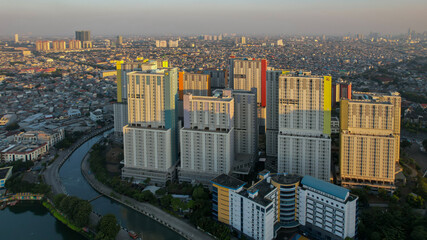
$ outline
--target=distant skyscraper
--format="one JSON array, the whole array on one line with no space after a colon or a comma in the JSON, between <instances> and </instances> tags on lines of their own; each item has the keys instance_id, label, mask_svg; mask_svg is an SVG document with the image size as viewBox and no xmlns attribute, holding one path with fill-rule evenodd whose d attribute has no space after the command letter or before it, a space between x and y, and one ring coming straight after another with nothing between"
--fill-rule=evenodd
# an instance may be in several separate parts
<instances>
[{"instance_id":1,"label":"distant skyscraper","mask_svg":"<svg viewBox=\"0 0 427 240\"><path fill-rule=\"evenodd\" d=\"M232 163L234 159L234 99L231 97L208 97L194 96L187 93L184 97L184 128L180 129L181 147L181 166L179 172L179 177L180 181L197 181L206 184L213 178L221 173L229 174L232 169Z\"/></svg>"},{"instance_id":2,"label":"distant skyscraper","mask_svg":"<svg viewBox=\"0 0 427 240\"><path fill-rule=\"evenodd\" d=\"M117 46L121 46L123 43L123 37L121 36L117 36L116 43Z\"/></svg>"},{"instance_id":3,"label":"distant skyscraper","mask_svg":"<svg viewBox=\"0 0 427 240\"><path fill-rule=\"evenodd\" d=\"M81 49L82 45L81 47L81 41L79 40L70 40L69 43L69 49L72 50L76 50Z\"/></svg>"},{"instance_id":4,"label":"distant skyscraper","mask_svg":"<svg viewBox=\"0 0 427 240\"><path fill-rule=\"evenodd\" d=\"M210 75L206 74L202 74L185 72L180 72L179 75L179 99L182 100L184 95L188 93L189 93L195 96L209 96L211 95L210 80Z\"/></svg>"},{"instance_id":5,"label":"distant skyscraper","mask_svg":"<svg viewBox=\"0 0 427 240\"><path fill-rule=\"evenodd\" d=\"M167 47L167 41L165 40L156 40L156 47L159 47L157 48L162 47Z\"/></svg>"},{"instance_id":6,"label":"distant skyscraper","mask_svg":"<svg viewBox=\"0 0 427 240\"><path fill-rule=\"evenodd\" d=\"M244 37L241 37L241 44L246 44L246 37L242 36Z\"/></svg>"},{"instance_id":7,"label":"distant skyscraper","mask_svg":"<svg viewBox=\"0 0 427 240\"><path fill-rule=\"evenodd\" d=\"M89 31L76 31L75 34L75 40L79 40L83 43L85 41L91 41L91 32Z\"/></svg>"},{"instance_id":8,"label":"distant skyscraper","mask_svg":"<svg viewBox=\"0 0 427 240\"><path fill-rule=\"evenodd\" d=\"M331 130L331 77L299 76L295 77L283 75L279 77L279 95L278 110L279 118L278 151L278 172L283 172L301 175L309 175L328 182L330 178L331 144L330 134Z\"/></svg>"},{"instance_id":9,"label":"distant skyscraper","mask_svg":"<svg viewBox=\"0 0 427 240\"><path fill-rule=\"evenodd\" d=\"M19 38L18 34L15 34L14 37L14 41L15 43L19 43Z\"/></svg>"},{"instance_id":10,"label":"distant skyscraper","mask_svg":"<svg viewBox=\"0 0 427 240\"><path fill-rule=\"evenodd\" d=\"M277 46L283 46L283 40L281 39L280 38L277 42Z\"/></svg>"},{"instance_id":11,"label":"distant skyscraper","mask_svg":"<svg viewBox=\"0 0 427 240\"><path fill-rule=\"evenodd\" d=\"M230 63L229 80L230 87L236 90L242 90L251 91L252 88L256 88L257 90L258 117L260 126L265 126L266 110L266 82L267 60L263 59L256 59L250 58L236 59L233 55L230 59Z\"/></svg>"},{"instance_id":12,"label":"distant skyscraper","mask_svg":"<svg viewBox=\"0 0 427 240\"><path fill-rule=\"evenodd\" d=\"M166 69L159 69L136 72L131 72L127 74L128 114L128 125L123 128L124 152L124 168L122 168L122 178L132 178L140 181L150 178L152 182L156 183L165 184L169 180L173 180L178 156L178 128L176 103L178 99L178 73L176 68L170 68Z\"/></svg>"},{"instance_id":13,"label":"distant skyscraper","mask_svg":"<svg viewBox=\"0 0 427 240\"><path fill-rule=\"evenodd\" d=\"M40 41L36 41L36 51L50 51L50 42L48 41L42 41L38 40Z\"/></svg>"},{"instance_id":14,"label":"distant skyscraper","mask_svg":"<svg viewBox=\"0 0 427 240\"><path fill-rule=\"evenodd\" d=\"M169 40L169 47L172 48L177 48L179 44L179 40Z\"/></svg>"}]
</instances>

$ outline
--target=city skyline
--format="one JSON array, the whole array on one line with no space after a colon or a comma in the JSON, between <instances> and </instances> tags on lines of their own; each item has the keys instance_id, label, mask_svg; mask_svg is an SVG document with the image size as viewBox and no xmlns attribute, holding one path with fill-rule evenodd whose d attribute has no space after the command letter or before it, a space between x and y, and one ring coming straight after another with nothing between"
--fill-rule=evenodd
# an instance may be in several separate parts
<instances>
[{"instance_id":1,"label":"city skyline","mask_svg":"<svg viewBox=\"0 0 427 240\"><path fill-rule=\"evenodd\" d=\"M292 0L285 1L269 0L262 3L238 0L234 1L199 2L192 0L185 0L178 3L171 1L158 2L154 1L148 1L143 3L133 0L118 3L95 0L88 3L80 1L74 2L43 0L35 2L26 0L20 0L9 3L0 10L0 36L17 34L42 36L53 35L72 35L77 29L90 29L94 35L134 34L153 35L163 35L167 34L182 35L220 33L231 33L252 35L261 34L316 34L339 35L351 33L359 33L380 32L386 34L406 33L408 28L420 32L426 31L425 24L427 17L424 13L427 11L427 3L420 0L407 0L404 5L399 0L387 1L382 0L373 2L364 1L346 1L330 0L319 2L309 0L301 2Z\"/></svg>"}]
</instances>

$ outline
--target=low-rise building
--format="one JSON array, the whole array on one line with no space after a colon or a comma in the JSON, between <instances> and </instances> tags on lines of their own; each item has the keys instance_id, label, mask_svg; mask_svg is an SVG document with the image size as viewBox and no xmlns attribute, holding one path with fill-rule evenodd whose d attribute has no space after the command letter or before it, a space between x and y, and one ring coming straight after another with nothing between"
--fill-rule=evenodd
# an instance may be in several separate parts
<instances>
[{"instance_id":1,"label":"low-rise building","mask_svg":"<svg viewBox=\"0 0 427 240\"><path fill-rule=\"evenodd\" d=\"M103 120L103 116L102 111L101 109L98 109L92 112L90 112L90 119L94 122L101 121Z\"/></svg>"},{"instance_id":2,"label":"low-rise building","mask_svg":"<svg viewBox=\"0 0 427 240\"><path fill-rule=\"evenodd\" d=\"M331 133L334 134L338 134L340 132L339 123L339 118L337 117L331 117Z\"/></svg>"}]
</instances>

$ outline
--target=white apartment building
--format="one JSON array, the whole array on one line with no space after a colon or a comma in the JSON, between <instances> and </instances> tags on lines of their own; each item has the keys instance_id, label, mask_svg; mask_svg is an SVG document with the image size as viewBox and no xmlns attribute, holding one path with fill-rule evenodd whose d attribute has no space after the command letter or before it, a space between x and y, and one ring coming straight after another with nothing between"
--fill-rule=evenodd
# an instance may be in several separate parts
<instances>
[{"instance_id":1,"label":"white apartment building","mask_svg":"<svg viewBox=\"0 0 427 240\"><path fill-rule=\"evenodd\" d=\"M179 170L179 177L180 181L197 181L206 184L213 178L218 175L223 173L228 174L232 169L232 163L234 159L234 99L231 97L210 97L194 96L187 93L184 97L184 126L180 131L181 159L181 166Z\"/></svg>"},{"instance_id":2,"label":"white apartment building","mask_svg":"<svg viewBox=\"0 0 427 240\"><path fill-rule=\"evenodd\" d=\"M176 108L176 103L178 98L177 85L177 69L173 69L149 70L145 71L128 73L127 78L128 125L123 128L124 150L124 167L122 171L122 178L133 178L139 181L149 178L155 183L164 184L173 177L175 165L177 161L177 155L178 135L177 130L178 126Z\"/></svg>"},{"instance_id":3,"label":"white apartment building","mask_svg":"<svg viewBox=\"0 0 427 240\"><path fill-rule=\"evenodd\" d=\"M278 147L278 172L284 172L303 176L310 175L325 181L329 181L330 177L331 141L330 137L331 115L331 77L301 76L295 77L283 75L279 77L279 97L278 104L279 124Z\"/></svg>"},{"instance_id":4,"label":"white apartment building","mask_svg":"<svg viewBox=\"0 0 427 240\"><path fill-rule=\"evenodd\" d=\"M329 239L334 240L343 239L347 237L355 238L357 225L357 196L351 195L349 190L324 181L319 180L310 176L304 176L298 189L298 220L301 226L301 229L314 239Z\"/></svg>"}]
</instances>

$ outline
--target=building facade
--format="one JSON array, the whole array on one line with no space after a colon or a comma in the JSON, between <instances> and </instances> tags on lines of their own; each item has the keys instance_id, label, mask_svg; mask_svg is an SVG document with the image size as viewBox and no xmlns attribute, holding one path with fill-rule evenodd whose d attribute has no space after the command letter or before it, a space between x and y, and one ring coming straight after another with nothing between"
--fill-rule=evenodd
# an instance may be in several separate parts
<instances>
[{"instance_id":1,"label":"building facade","mask_svg":"<svg viewBox=\"0 0 427 240\"><path fill-rule=\"evenodd\" d=\"M127 83L128 123L123 129L125 167L122 170L122 178L133 178L136 180L144 180L149 177L155 183L163 184L175 177L175 166L177 162L178 128L176 105L178 97L177 84L178 86L178 73L176 68L171 68L167 69L158 69L127 73Z\"/></svg>"},{"instance_id":2,"label":"building facade","mask_svg":"<svg viewBox=\"0 0 427 240\"><path fill-rule=\"evenodd\" d=\"M278 146L278 172L285 172L304 176L309 175L328 182L330 178L331 154L331 141L330 137L331 129L331 77L326 76L324 77L302 76L295 77L283 75L279 77L279 98L278 105L279 123Z\"/></svg>"},{"instance_id":3,"label":"building facade","mask_svg":"<svg viewBox=\"0 0 427 240\"><path fill-rule=\"evenodd\" d=\"M252 88L256 88L257 90L258 117L260 126L265 127L266 115L266 82L267 60L263 59L250 59L246 58L238 59L232 56L230 59L229 81L230 87L236 90L240 90L251 91Z\"/></svg>"},{"instance_id":4,"label":"building facade","mask_svg":"<svg viewBox=\"0 0 427 240\"><path fill-rule=\"evenodd\" d=\"M395 150L397 137L394 132L395 118L395 111L394 106L390 101L374 100L342 100L340 106L340 165L341 181L343 186L368 186L376 188L394 189L395 171L396 159L399 152Z\"/></svg>"},{"instance_id":5,"label":"building facade","mask_svg":"<svg viewBox=\"0 0 427 240\"><path fill-rule=\"evenodd\" d=\"M183 96L188 93L189 93L195 96L211 96L211 92L210 75L206 74L193 73L185 72L180 72L179 75L179 99L183 101Z\"/></svg>"},{"instance_id":6,"label":"building facade","mask_svg":"<svg viewBox=\"0 0 427 240\"><path fill-rule=\"evenodd\" d=\"M266 94L267 103L266 110L266 155L269 156L277 157L278 146L277 143L278 139L279 119L278 106L279 108L279 79L280 75L284 74L284 71L280 70L268 70L266 74L266 87L267 85Z\"/></svg>"},{"instance_id":7,"label":"building facade","mask_svg":"<svg viewBox=\"0 0 427 240\"><path fill-rule=\"evenodd\" d=\"M208 74L210 76L211 82L210 80L211 85L211 89L213 89L220 88L220 89L228 87L228 72L227 70L217 69L206 69L205 71L204 69L204 74Z\"/></svg>"},{"instance_id":8,"label":"building facade","mask_svg":"<svg viewBox=\"0 0 427 240\"><path fill-rule=\"evenodd\" d=\"M298 175L282 173L272 174L264 169L259 175L260 180L251 187L244 189L245 183L233 177L223 174L212 180L213 198L212 214L217 221L230 225L234 229L252 239L273 239L280 228L299 228L313 239L343 239L347 237L355 238L357 231L358 217L357 196L352 195L349 190L327 182L308 176L302 177Z\"/></svg>"},{"instance_id":9,"label":"building facade","mask_svg":"<svg viewBox=\"0 0 427 240\"><path fill-rule=\"evenodd\" d=\"M330 239L336 240L343 239L347 237L354 238L357 232L357 203L358 199L356 195L351 195L349 190L321 180L308 176L302 178L298 191L298 196L297 217L302 230L314 239Z\"/></svg>"},{"instance_id":10,"label":"building facade","mask_svg":"<svg viewBox=\"0 0 427 240\"><path fill-rule=\"evenodd\" d=\"M179 171L179 180L188 182L197 181L206 184L213 178L218 175L223 173L228 174L232 169L232 165L234 158L234 99L231 97L210 97L194 96L187 93L184 97L184 127L180 130L181 160L181 165Z\"/></svg>"}]
</instances>

